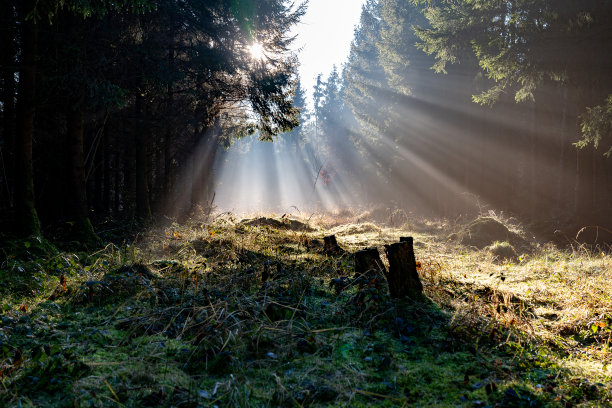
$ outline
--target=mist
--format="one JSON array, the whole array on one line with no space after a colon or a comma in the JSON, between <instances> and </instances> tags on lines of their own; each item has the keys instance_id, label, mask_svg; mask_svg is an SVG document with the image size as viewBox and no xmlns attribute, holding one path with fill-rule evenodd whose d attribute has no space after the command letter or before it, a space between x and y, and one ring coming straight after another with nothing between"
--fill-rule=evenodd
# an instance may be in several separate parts
<instances>
[{"instance_id":1,"label":"mist","mask_svg":"<svg viewBox=\"0 0 612 408\"><path fill-rule=\"evenodd\" d=\"M273 143L258 142L255 137L238 141L216 161L216 204L225 211L247 212L336 211L345 208L402 210L418 215L452 219L491 211L510 214L551 234L560 227L574 231L587 224L610 225L609 207L612 196L611 162L585 132L585 114L594 110L588 103L603 103L610 83L608 55L581 54L586 58L578 66L560 65L558 50L549 49L529 66L557 68L558 73L532 78L529 73L517 81L495 81L492 69L511 71L511 66L484 68L472 51L463 49L446 62L426 48L431 34L431 23L416 6L400 6L383 1L364 6L360 24L356 29L349 58L342 66L320 75L312 93L313 103L301 103L300 126L289 134L280 135ZM544 52L543 38L531 37L529 53ZM599 39L593 39L589 45L595 50L610 33L607 28ZM573 37L557 40L569 49L575 47ZM583 78L589 75L596 76L601 87ZM306 92L298 86L298 100L302 100ZM480 41L479 32L473 31L474 42ZM455 41L447 32L446 43Z\"/></svg>"}]
</instances>

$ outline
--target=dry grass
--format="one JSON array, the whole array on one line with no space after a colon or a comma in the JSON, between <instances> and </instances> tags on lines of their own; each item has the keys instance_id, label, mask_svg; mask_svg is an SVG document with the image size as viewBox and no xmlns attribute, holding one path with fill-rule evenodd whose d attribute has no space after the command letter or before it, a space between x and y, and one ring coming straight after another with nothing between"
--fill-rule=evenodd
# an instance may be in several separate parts
<instances>
[{"instance_id":1,"label":"dry grass","mask_svg":"<svg viewBox=\"0 0 612 408\"><path fill-rule=\"evenodd\" d=\"M319 238L327 234L337 234L340 245L351 251L366 247L379 246L397 241L400 236L414 236L417 256L422 264L421 274L428 296L436 302L453 308L455 316L452 324L480 324L491 330L497 325L509 330L510 335L506 340L514 339L518 341L530 340L545 346L553 345L567 356L561 363L571 369L583 367L601 381L611 378L607 367L612 360L609 347L612 324L612 258L609 252L591 251L583 248L578 251L560 250L551 245L542 244L529 253L523 253L518 260L507 259L502 262L486 250L478 251L462 247L447 241L448 234L462 227L447 221L428 221L406 217L402 228L393 228L368 221L354 222L363 219L368 219L367 215L346 211L341 214L321 215L313 223L321 229L305 234L311 238ZM514 220L507 220L493 213L486 214L502 222L515 234L526 238L530 235ZM275 240L270 236L272 246L298 237L285 235ZM257 245L252 238L246 244ZM339 224L327 229L322 227ZM349 223L340 223L348 220L354 221Z\"/></svg>"},{"instance_id":2,"label":"dry grass","mask_svg":"<svg viewBox=\"0 0 612 408\"><path fill-rule=\"evenodd\" d=\"M385 224L355 211L291 219L311 225L313 230L287 229L288 217L264 215L280 222L263 222L249 225L230 214L218 214L208 221L195 218L182 225L170 221L146 232L122 249L111 245L93 256L94 263L67 276L69 285L77 288L70 296L58 297L66 327L49 330L46 323L37 342L59 342L89 368L86 375L71 379L69 391L92 406L141 406L144 402L180 406L467 406L474 406L487 399L491 406L519 406L527 400L513 400L516 389L541 406L560 406L569 403L603 407L612 398L609 342L612 323L612 256L606 252L560 250L546 243L524 252L518 259L501 261L488 251L463 246L448 237L466 226L446 220L428 220L398 213ZM351 284L337 294L330 286L330 279L353 276L351 251L396 242L401 236L413 236L427 302L393 301L375 292L367 302L357 302L364 289ZM36 364L27 361L2 382L12 394L1 400L11 406L36 406L47 400L24 385L36 372ZM317 244L327 234L335 234L347 254L327 257ZM29 303L33 321L49 314L50 303L41 297ZM99 286L90 298L86 282L103 282L111 276L113 297ZM0 357L0 366L13 367L15 357L11 353ZM518 235L529 236L517 225L496 217ZM34 339L18 337L23 350Z\"/></svg>"}]
</instances>

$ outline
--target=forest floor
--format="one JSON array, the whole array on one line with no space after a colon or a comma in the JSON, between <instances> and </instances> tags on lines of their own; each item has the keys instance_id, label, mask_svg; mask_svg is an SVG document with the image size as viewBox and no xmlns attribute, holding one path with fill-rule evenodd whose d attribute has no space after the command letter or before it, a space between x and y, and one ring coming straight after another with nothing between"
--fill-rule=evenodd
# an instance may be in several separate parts
<instances>
[{"instance_id":1,"label":"forest floor","mask_svg":"<svg viewBox=\"0 0 612 408\"><path fill-rule=\"evenodd\" d=\"M380 407L545 407L612 406L612 355L609 348L612 330L612 257L610 252L576 245L563 249L531 239L525 231L493 216L479 220L500 225L490 230L473 223L453 223L405 217L396 229L348 213L341 217L313 217L308 220L263 217L242 221L224 213L207 222L192 219L181 225L169 221L126 241L102 234L108 245L94 252L58 250L43 240L4 240L0 257L0 407L131 407L154 406L181 407L300 407L305 406ZM421 299L391 300L383 278L359 285L353 281L353 251L394 242L407 235L415 238L415 251L426 296ZM331 256L323 252L321 237L334 233L345 252Z\"/></svg>"}]
</instances>

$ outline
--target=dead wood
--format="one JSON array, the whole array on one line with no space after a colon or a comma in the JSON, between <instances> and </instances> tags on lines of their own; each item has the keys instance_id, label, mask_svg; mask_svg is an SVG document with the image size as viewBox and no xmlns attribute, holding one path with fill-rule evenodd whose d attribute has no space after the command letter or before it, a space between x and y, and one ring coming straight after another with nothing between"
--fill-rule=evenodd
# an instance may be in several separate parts
<instances>
[{"instance_id":1,"label":"dead wood","mask_svg":"<svg viewBox=\"0 0 612 408\"><path fill-rule=\"evenodd\" d=\"M377 248L374 247L361 250L355 253L355 278L373 273L375 274L382 270L384 272L384 267L382 262Z\"/></svg>"},{"instance_id":2,"label":"dead wood","mask_svg":"<svg viewBox=\"0 0 612 408\"><path fill-rule=\"evenodd\" d=\"M385 245L385 249L389 263L389 270L386 277L388 282L390 296L393 298L401 298L407 296L411 298L418 298L423 292L423 287L417 272L412 237L402 237L400 242L388 245Z\"/></svg>"},{"instance_id":3,"label":"dead wood","mask_svg":"<svg viewBox=\"0 0 612 408\"><path fill-rule=\"evenodd\" d=\"M324 252L331 255L336 254L340 254L344 252L344 250L338 245L337 240L335 235L331 235L329 236L325 236L324 239Z\"/></svg>"}]
</instances>

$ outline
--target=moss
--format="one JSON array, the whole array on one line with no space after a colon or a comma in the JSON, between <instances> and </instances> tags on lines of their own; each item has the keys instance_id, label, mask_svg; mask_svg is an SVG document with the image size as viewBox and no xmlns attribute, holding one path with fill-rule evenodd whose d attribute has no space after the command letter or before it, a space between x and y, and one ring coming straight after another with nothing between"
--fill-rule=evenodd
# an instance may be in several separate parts
<instances>
[{"instance_id":1,"label":"moss","mask_svg":"<svg viewBox=\"0 0 612 408\"><path fill-rule=\"evenodd\" d=\"M0 329L0 366L11 367L1 379L7 392L0 395L0 406L61 406L62 402L84 406L173 406L253 406L374 407L411 406L434 407L513 406L560 406L557 396L577 404L584 400L606 407L605 373L582 372L581 377L589 380L573 383L571 373L564 364L564 346L553 348L524 324L540 330L535 294L550 303L545 292L533 286L516 297L517 275L481 291L477 279L491 280L489 267L502 269L508 278L520 268L530 271L523 282L532 285L538 261L547 272L541 276L548 290L577 284L570 273L592 270L588 283L607 286L610 258L557 256L551 259L552 248L526 265L494 266L480 253L448 247L438 252L434 239L423 236L423 278L428 299L418 302L391 300L384 296L359 298L360 288L352 286L335 295L327 285L332 278L349 275L353 268L347 258L312 256L303 260L277 249L294 245L300 237L291 230L275 231L274 241L259 228L245 228L238 236L234 229L216 230L214 239L201 239L202 229L181 229L181 236L152 232L150 245L178 243L181 252L171 254L160 252L140 263L115 248L81 257L63 254L44 262L29 261L53 272L35 276L57 288L60 274L65 274L72 297L62 296L50 301L44 293L21 309L18 302L3 302ZM598 316L598 333L593 332L591 320L610 304L603 290L597 305L576 327L593 333L588 339L560 337L559 345L569 341L582 353L588 347L604 347L611 321ZM450 264L438 266L454 271L441 285L427 276L441 258ZM376 236L382 243L397 239L397 231L381 227ZM497 240L488 245L493 252L515 246L511 240ZM266 261L273 261L272 278L262 284L260 276ZM354 245L372 244L372 236L356 233ZM141 242L130 247L144 253L152 249ZM1 279L16 280L14 271L4 270ZM558 297L556 313L563 317L563 301ZM83 287L87 302L71 301L80 294ZM24 358L21 365L11 370L19 354ZM90 283L93 287L93 301L87 298ZM563 276L551 283L552 271ZM588 353L589 364L599 357ZM322 232L302 235L311 239Z\"/></svg>"},{"instance_id":2,"label":"moss","mask_svg":"<svg viewBox=\"0 0 612 408\"><path fill-rule=\"evenodd\" d=\"M49 241L40 235L37 235L22 239L8 240L0 243L0 261L15 260L34 260L42 258L46 258L58 254L58 249Z\"/></svg>"},{"instance_id":3,"label":"moss","mask_svg":"<svg viewBox=\"0 0 612 408\"><path fill-rule=\"evenodd\" d=\"M94 248L98 247L102 245L102 241L95 232L90 220L88 217L79 217L75 222L74 228L73 232L78 241L81 242L84 247L89 248Z\"/></svg>"},{"instance_id":4,"label":"moss","mask_svg":"<svg viewBox=\"0 0 612 408\"><path fill-rule=\"evenodd\" d=\"M41 233L41 225L34 204L34 200L33 185L31 183L26 183L26 196L22 203L22 207L18 208L15 228L15 232L19 233L19 236L39 236Z\"/></svg>"}]
</instances>

